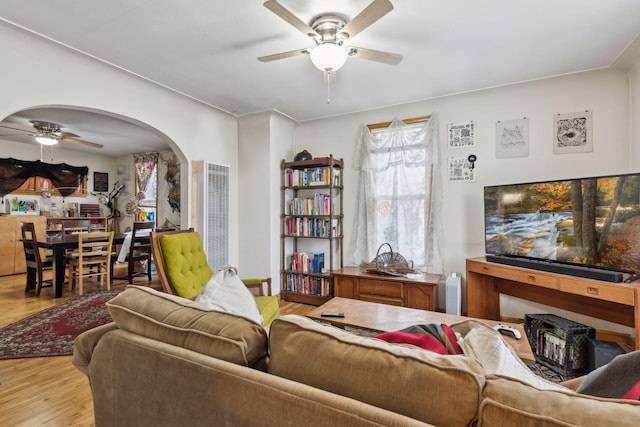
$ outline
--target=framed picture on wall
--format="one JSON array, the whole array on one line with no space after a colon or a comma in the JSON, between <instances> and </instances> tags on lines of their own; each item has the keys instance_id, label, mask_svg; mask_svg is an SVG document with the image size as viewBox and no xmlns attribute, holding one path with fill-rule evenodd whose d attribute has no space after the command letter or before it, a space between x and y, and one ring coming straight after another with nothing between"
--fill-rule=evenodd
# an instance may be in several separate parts
<instances>
[{"instance_id":1,"label":"framed picture on wall","mask_svg":"<svg viewBox=\"0 0 640 427\"><path fill-rule=\"evenodd\" d=\"M554 117L554 143L553 150L554 154L577 153L593 152L592 127L592 112L587 110L582 112L563 114L556 114Z\"/></svg>"},{"instance_id":2,"label":"framed picture on wall","mask_svg":"<svg viewBox=\"0 0 640 427\"><path fill-rule=\"evenodd\" d=\"M108 173L100 172L94 172L94 183L93 188L95 192L108 192L109 188L108 187Z\"/></svg>"},{"instance_id":3,"label":"framed picture on wall","mask_svg":"<svg viewBox=\"0 0 640 427\"><path fill-rule=\"evenodd\" d=\"M498 121L496 124L496 158L500 159L503 158L526 157L529 155L529 121L527 117L520 119Z\"/></svg>"}]
</instances>

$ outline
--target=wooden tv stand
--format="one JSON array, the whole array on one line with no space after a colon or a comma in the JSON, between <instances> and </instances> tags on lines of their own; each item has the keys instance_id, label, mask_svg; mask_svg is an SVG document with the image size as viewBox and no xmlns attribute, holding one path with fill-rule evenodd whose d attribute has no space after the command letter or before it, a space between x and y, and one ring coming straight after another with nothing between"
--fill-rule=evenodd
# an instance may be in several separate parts
<instances>
[{"instance_id":1,"label":"wooden tv stand","mask_svg":"<svg viewBox=\"0 0 640 427\"><path fill-rule=\"evenodd\" d=\"M613 283L546 272L488 262L483 258L466 259L467 316L472 317L500 320L500 293L582 314L635 328L635 350L640 349L640 283Z\"/></svg>"}]
</instances>

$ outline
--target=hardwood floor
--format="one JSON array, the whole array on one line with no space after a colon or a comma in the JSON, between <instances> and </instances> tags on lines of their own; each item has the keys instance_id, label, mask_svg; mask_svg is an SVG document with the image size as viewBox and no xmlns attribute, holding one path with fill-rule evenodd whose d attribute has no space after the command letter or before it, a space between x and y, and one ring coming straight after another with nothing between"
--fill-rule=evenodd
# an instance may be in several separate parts
<instances>
[{"instance_id":1,"label":"hardwood floor","mask_svg":"<svg viewBox=\"0 0 640 427\"><path fill-rule=\"evenodd\" d=\"M0 360L0 426L22 426L26 427L39 426L55 427L60 426L94 426L93 405L88 379L72 365L71 356L26 359ZM69 299L76 293L66 288L61 298L55 300L52 288L44 288L39 297L24 292L25 274L0 277L0 328ZM312 306L281 301L281 314L304 314L312 309ZM113 288L124 288L127 282L116 280ZM145 283L141 277L133 283Z\"/></svg>"}]
</instances>

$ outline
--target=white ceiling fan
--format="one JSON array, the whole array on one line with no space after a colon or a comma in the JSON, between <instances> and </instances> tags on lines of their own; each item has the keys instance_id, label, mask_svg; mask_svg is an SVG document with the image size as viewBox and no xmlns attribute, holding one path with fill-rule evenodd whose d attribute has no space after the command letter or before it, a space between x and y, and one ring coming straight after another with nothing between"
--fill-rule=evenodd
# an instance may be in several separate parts
<instances>
[{"instance_id":1,"label":"white ceiling fan","mask_svg":"<svg viewBox=\"0 0 640 427\"><path fill-rule=\"evenodd\" d=\"M23 132L19 134L13 134L1 135L4 136L32 136L39 144L51 146L58 144L59 142L80 144L98 149L104 148L102 144L100 144L79 139L79 136L73 133L62 131L62 127L57 124L49 122L36 120L29 120L34 129L34 131L27 130L1 124L0 123L0 128L3 128Z\"/></svg>"},{"instance_id":2,"label":"white ceiling fan","mask_svg":"<svg viewBox=\"0 0 640 427\"><path fill-rule=\"evenodd\" d=\"M349 40L394 9L389 0L375 0L350 21L336 13L326 13L316 16L309 25L301 20L275 0L269 0L264 3L265 7L312 39L316 46L309 48L305 48L259 57L259 61L268 62L292 57L304 54L309 54L312 62L319 69L325 72L325 76L334 73L343 66L349 56L396 66L402 59L402 55L349 45Z\"/></svg>"}]
</instances>

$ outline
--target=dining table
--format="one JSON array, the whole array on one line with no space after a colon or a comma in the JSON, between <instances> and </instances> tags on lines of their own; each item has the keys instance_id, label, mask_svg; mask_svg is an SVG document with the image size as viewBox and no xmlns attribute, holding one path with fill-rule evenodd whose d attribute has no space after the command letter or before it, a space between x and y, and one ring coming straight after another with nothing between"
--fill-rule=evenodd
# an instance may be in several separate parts
<instances>
[{"instance_id":1,"label":"dining table","mask_svg":"<svg viewBox=\"0 0 640 427\"><path fill-rule=\"evenodd\" d=\"M45 240L38 240L39 247L51 250L53 261L53 285L55 298L62 297L62 291L65 279L65 252L78 247L78 234L71 233L67 234L63 233L51 236L47 236ZM121 245L125 239L125 234L115 234L113 240L113 245ZM32 285L35 289L35 275L31 278L27 276L27 290Z\"/></svg>"}]
</instances>

